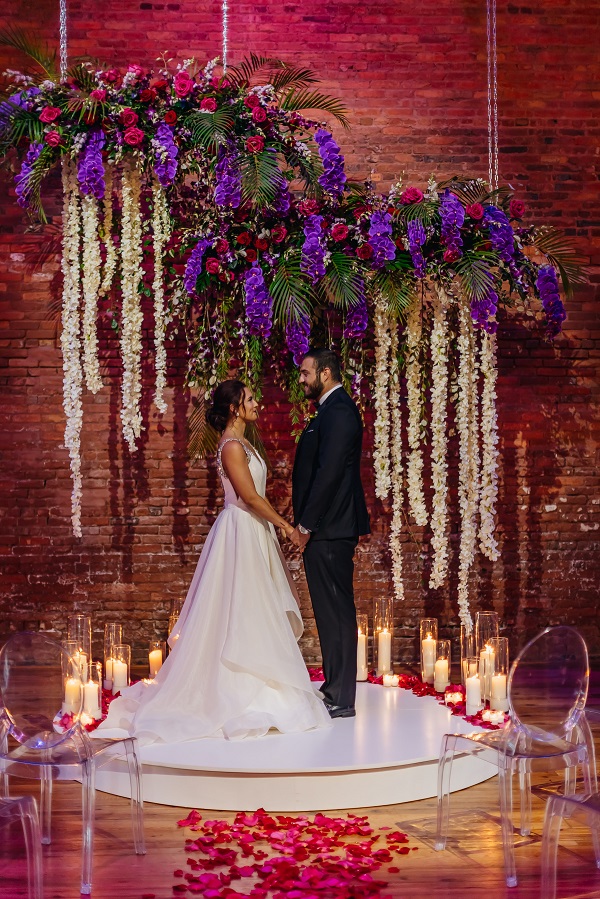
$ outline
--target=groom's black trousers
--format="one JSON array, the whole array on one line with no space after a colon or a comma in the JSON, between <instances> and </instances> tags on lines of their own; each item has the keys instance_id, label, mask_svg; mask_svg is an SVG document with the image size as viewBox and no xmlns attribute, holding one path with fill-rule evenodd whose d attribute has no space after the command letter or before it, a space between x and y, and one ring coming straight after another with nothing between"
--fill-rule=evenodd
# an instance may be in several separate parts
<instances>
[{"instance_id":1,"label":"groom's black trousers","mask_svg":"<svg viewBox=\"0 0 600 899\"><path fill-rule=\"evenodd\" d=\"M321 646L325 683L321 689L327 701L342 707L355 706L357 664L357 623L353 589L354 555L357 539L311 540L306 545L303 555L305 570Z\"/></svg>"}]
</instances>

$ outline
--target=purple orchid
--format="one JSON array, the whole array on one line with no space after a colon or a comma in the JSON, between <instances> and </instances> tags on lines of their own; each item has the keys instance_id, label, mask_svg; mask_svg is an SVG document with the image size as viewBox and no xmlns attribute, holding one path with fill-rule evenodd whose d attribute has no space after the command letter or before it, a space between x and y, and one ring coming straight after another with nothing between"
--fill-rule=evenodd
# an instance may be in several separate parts
<instances>
[{"instance_id":1,"label":"purple orchid","mask_svg":"<svg viewBox=\"0 0 600 899\"><path fill-rule=\"evenodd\" d=\"M414 219L408 222L407 229L407 234L409 245L409 250L414 267L416 277L420 279L424 278L426 270L426 263L422 251L422 247L426 241L426 232L423 224L420 219Z\"/></svg>"},{"instance_id":2,"label":"purple orchid","mask_svg":"<svg viewBox=\"0 0 600 899\"><path fill-rule=\"evenodd\" d=\"M364 282L361 277L360 282L359 298L357 303L349 309L346 317L343 335L344 339L362 339L366 331L368 323L368 313L364 288Z\"/></svg>"},{"instance_id":3,"label":"purple orchid","mask_svg":"<svg viewBox=\"0 0 600 899\"><path fill-rule=\"evenodd\" d=\"M324 261L326 250L324 234L322 227L323 217L319 215L309 215L305 220L303 228L305 239L302 248L302 253L300 266L301 270L311 278L313 284L325 276L326 270Z\"/></svg>"},{"instance_id":4,"label":"purple orchid","mask_svg":"<svg viewBox=\"0 0 600 899\"><path fill-rule=\"evenodd\" d=\"M566 317L566 312L560 296L557 274L553 266L548 264L539 267L536 282L536 287L543 307L547 322L547 335L551 340L562 331L562 323Z\"/></svg>"},{"instance_id":5,"label":"purple orchid","mask_svg":"<svg viewBox=\"0 0 600 899\"><path fill-rule=\"evenodd\" d=\"M202 264L205 253L208 248L212 246L213 242L213 238L209 238L199 240L192 252L187 262L184 277L184 286L188 294L193 294L196 287L197 280L202 270Z\"/></svg>"},{"instance_id":6,"label":"purple orchid","mask_svg":"<svg viewBox=\"0 0 600 899\"><path fill-rule=\"evenodd\" d=\"M85 196L91 195L98 199L103 199L105 190L104 167L102 156L102 151L105 141L105 135L100 129L92 132L85 146L79 155L78 170L78 180L81 194Z\"/></svg>"},{"instance_id":7,"label":"purple orchid","mask_svg":"<svg viewBox=\"0 0 600 899\"><path fill-rule=\"evenodd\" d=\"M340 148L327 130L321 128L316 131L314 136L323 165L323 173L319 176L318 181L322 188L329 193L338 195L343 192L347 179L344 169L344 157L340 152Z\"/></svg>"},{"instance_id":8,"label":"purple orchid","mask_svg":"<svg viewBox=\"0 0 600 899\"><path fill-rule=\"evenodd\" d=\"M285 337L287 347L293 358L294 364L299 365L309 348L310 324L310 319L305 315L301 315L299 319L290 321L286 324Z\"/></svg>"},{"instance_id":9,"label":"purple orchid","mask_svg":"<svg viewBox=\"0 0 600 899\"><path fill-rule=\"evenodd\" d=\"M252 266L245 274L245 303L249 334L259 336L266 340L270 337L272 326L272 311L273 301L266 287L262 270L258 263L254 262Z\"/></svg>"},{"instance_id":10,"label":"purple orchid","mask_svg":"<svg viewBox=\"0 0 600 899\"><path fill-rule=\"evenodd\" d=\"M31 178L35 162L37 161L43 148L43 144L38 142L32 142L23 161L20 171L15 177L15 189L17 196L17 202L20 207L24 209L29 208L30 204L31 184Z\"/></svg>"},{"instance_id":11,"label":"purple orchid","mask_svg":"<svg viewBox=\"0 0 600 899\"><path fill-rule=\"evenodd\" d=\"M163 188L167 188L172 184L176 174L177 168L177 158L179 151L173 139L173 133L168 124L163 123L158 126L155 136L152 142L155 150L155 159L154 170L160 183Z\"/></svg>"},{"instance_id":12,"label":"purple orchid","mask_svg":"<svg viewBox=\"0 0 600 899\"><path fill-rule=\"evenodd\" d=\"M376 210L371 217L369 229L369 242L373 250L372 267L376 269L383 268L386 262L395 260L396 251L396 247L390 236L392 233L392 219L389 213Z\"/></svg>"},{"instance_id":13,"label":"purple orchid","mask_svg":"<svg viewBox=\"0 0 600 899\"><path fill-rule=\"evenodd\" d=\"M215 201L218 206L237 208L241 202L241 173L239 163L239 155L234 145L231 143L226 146L221 146L218 153L218 158L215 170L217 185L215 191Z\"/></svg>"},{"instance_id":14,"label":"purple orchid","mask_svg":"<svg viewBox=\"0 0 600 899\"><path fill-rule=\"evenodd\" d=\"M460 234L460 230L464 222L465 216L465 210L462 204L456 196L447 188L442 197L439 209L442 225L441 232L443 242L449 250L454 252L455 254L462 255L462 239Z\"/></svg>"}]
</instances>

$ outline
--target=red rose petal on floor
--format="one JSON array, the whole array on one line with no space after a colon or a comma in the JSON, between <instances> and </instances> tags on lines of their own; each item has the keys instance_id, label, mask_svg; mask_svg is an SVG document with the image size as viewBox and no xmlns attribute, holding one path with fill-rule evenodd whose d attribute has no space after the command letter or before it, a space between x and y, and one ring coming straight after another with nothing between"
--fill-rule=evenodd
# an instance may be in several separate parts
<instances>
[{"instance_id":1,"label":"red rose petal on floor","mask_svg":"<svg viewBox=\"0 0 600 899\"><path fill-rule=\"evenodd\" d=\"M396 867L397 866L392 866L387 868L388 873L395 874L400 872L400 868Z\"/></svg>"},{"instance_id":2,"label":"red rose petal on floor","mask_svg":"<svg viewBox=\"0 0 600 899\"><path fill-rule=\"evenodd\" d=\"M398 853L404 855L408 854L411 851L409 847L405 846L403 846L398 849Z\"/></svg>"},{"instance_id":3,"label":"red rose petal on floor","mask_svg":"<svg viewBox=\"0 0 600 899\"><path fill-rule=\"evenodd\" d=\"M202 816L195 810L191 810L187 817L177 822L178 826L185 827L193 825L197 823L202 820Z\"/></svg>"}]
</instances>

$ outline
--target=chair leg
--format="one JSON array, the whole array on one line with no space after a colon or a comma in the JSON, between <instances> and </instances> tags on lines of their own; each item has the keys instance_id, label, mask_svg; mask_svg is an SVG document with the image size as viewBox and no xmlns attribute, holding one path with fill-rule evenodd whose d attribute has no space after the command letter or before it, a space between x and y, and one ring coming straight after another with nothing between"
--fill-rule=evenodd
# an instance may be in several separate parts
<instances>
[{"instance_id":1,"label":"chair leg","mask_svg":"<svg viewBox=\"0 0 600 899\"><path fill-rule=\"evenodd\" d=\"M137 752L137 741L132 740L125 743L126 749L130 780L131 810L132 826L135 850L136 854L141 855L146 854L144 831L143 804L141 782L141 768Z\"/></svg>"},{"instance_id":2,"label":"chair leg","mask_svg":"<svg viewBox=\"0 0 600 899\"><path fill-rule=\"evenodd\" d=\"M91 892L92 882L93 850L95 806L95 765L93 757L82 762L82 810L83 832L82 861L81 893L88 896Z\"/></svg>"},{"instance_id":3,"label":"chair leg","mask_svg":"<svg viewBox=\"0 0 600 899\"><path fill-rule=\"evenodd\" d=\"M53 788L52 769L50 765L43 765L41 769L40 798L41 840L42 845L50 845L51 841L52 798Z\"/></svg>"},{"instance_id":4,"label":"chair leg","mask_svg":"<svg viewBox=\"0 0 600 899\"><path fill-rule=\"evenodd\" d=\"M519 775L520 797L520 835L527 836L531 834L531 773L525 769L519 769Z\"/></svg>"},{"instance_id":5,"label":"chair leg","mask_svg":"<svg viewBox=\"0 0 600 899\"><path fill-rule=\"evenodd\" d=\"M438 766L438 792L437 825L434 847L437 851L445 850L446 845L449 821L450 781L455 745L455 741L448 734L443 738Z\"/></svg>"},{"instance_id":6,"label":"chair leg","mask_svg":"<svg viewBox=\"0 0 600 899\"><path fill-rule=\"evenodd\" d=\"M541 898L546 899L555 899L556 893L557 855L560 831L562 823L563 804L560 795L549 796L546 806L543 828L542 851L542 865Z\"/></svg>"},{"instance_id":7,"label":"chair leg","mask_svg":"<svg viewBox=\"0 0 600 899\"><path fill-rule=\"evenodd\" d=\"M506 882L508 887L513 887L517 885L517 879L514 849L514 841L512 819L512 768L510 759L505 760L510 767L505 767L501 760L499 767L499 784L501 819Z\"/></svg>"},{"instance_id":8,"label":"chair leg","mask_svg":"<svg viewBox=\"0 0 600 899\"><path fill-rule=\"evenodd\" d=\"M28 891L29 899L43 899L43 886L42 863L39 816L35 800L30 797L21 800L21 817L27 858L28 876Z\"/></svg>"}]
</instances>

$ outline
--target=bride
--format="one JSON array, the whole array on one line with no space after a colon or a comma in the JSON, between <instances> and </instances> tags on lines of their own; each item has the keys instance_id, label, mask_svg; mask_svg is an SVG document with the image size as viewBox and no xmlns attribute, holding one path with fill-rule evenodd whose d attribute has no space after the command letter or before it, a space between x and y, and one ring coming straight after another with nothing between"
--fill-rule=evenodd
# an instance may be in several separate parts
<instances>
[{"instance_id":1,"label":"bride","mask_svg":"<svg viewBox=\"0 0 600 899\"><path fill-rule=\"evenodd\" d=\"M262 736L272 729L287 733L331 726L329 715L313 688L297 643L303 629L296 591L279 546L273 526L289 536L294 528L277 513L265 496L267 470L265 462L245 437L246 426L258 419L258 404L248 387L238 380L229 380L218 385L207 419L221 434L216 460L225 495L225 504L206 540L177 626L169 638L171 653L153 681L135 683L111 703L107 719L91 736L101 737L133 734L145 742L173 743L205 737L235 739Z\"/></svg>"}]
</instances>

